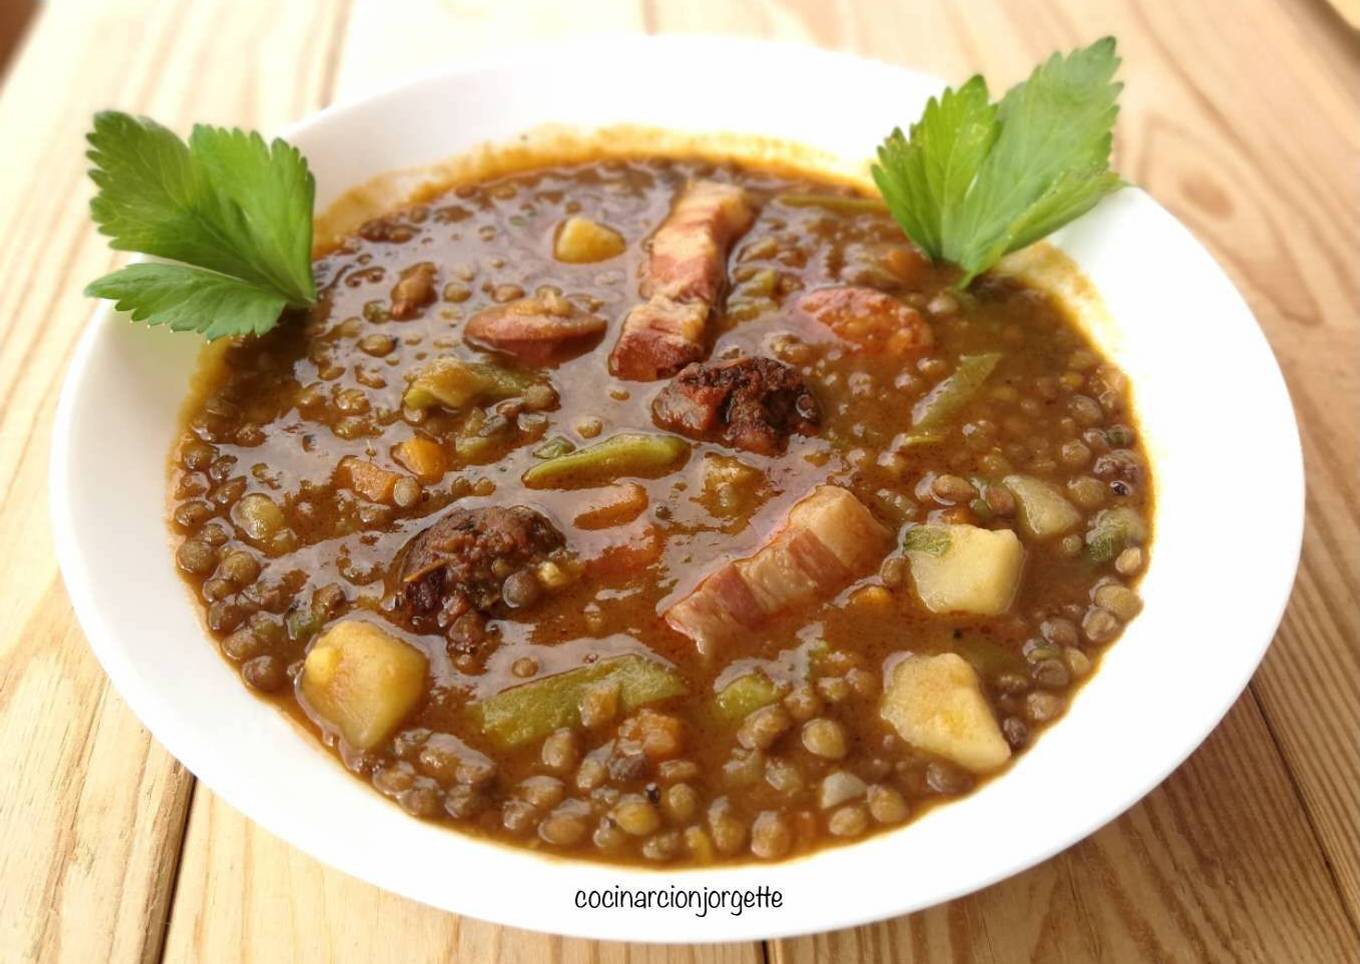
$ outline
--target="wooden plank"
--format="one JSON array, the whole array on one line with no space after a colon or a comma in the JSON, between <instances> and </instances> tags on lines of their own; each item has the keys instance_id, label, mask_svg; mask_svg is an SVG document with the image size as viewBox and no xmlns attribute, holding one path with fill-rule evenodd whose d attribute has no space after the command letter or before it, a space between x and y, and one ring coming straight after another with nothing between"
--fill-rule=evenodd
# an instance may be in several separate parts
<instances>
[{"instance_id":1,"label":"wooden plank","mask_svg":"<svg viewBox=\"0 0 1360 964\"><path fill-rule=\"evenodd\" d=\"M1353 29L1360 30L1360 0L1327 0L1338 16Z\"/></svg>"},{"instance_id":2,"label":"wooden plank","mask_svg":"<svg viewBox=\"0 0 1360 964\"><path fill-rule=\"evenodd\" d=\"M888 964L972 960L982 964L1109 961L1354 962L1356 939L1253 696L1247 694L1195 756L1140 805L1088 839L1038 867L964 899L878 925L771 944L775 964L865 960ZM1015 832L1024 833L1024 815L1017 815Z\"/></svg>"},{"instance_id":3,"label":"wooden plank","mask_svg":"<svg viewBox=\"0 0 1360 964\"><path fill-rule=\"evenodd\" d=\"M13 0L0 6L0 74L4 71L12 54L21 41L25 31L36 12L36 0Z\"/></svg>"},{"instance_id":4,"label":"wooden plank","mask_svg":"<svg viewBox=\"0 0 1360 964\"><path fill-rule=\"evenodd\" d=\"M581 941L507 928L449 914L391 894L325 866L278 840L201 788L195 795L165 956L170 961L218 962L289 961L298 964L347 960L399 964L442 961L496 961L505 964L637 962L711 964L757 964L761 959L757 943L688 948Z\"/></svg>"},{"instance_id":5,"label":"wooden plank","mask_svg":"<svg viewBox=\"0 0 1360 964\"><path fill-rule=\"evenodd\" d=\"M1123 168L1174 210L1212 246L1251 300L1283 362L1305 426L1311 517L1298 589L1277 643L1255 684L1258 702L1243 703L1197 756L1139 809L1055 861L964 901L886 925L772 947L775 957L803 961L821 950L844 959L1207 958L1340 960L1357 945L1334 882L1352 910L1360 906L1360 844L1356 836L1360 666L1355 532L1357 300L1355 265L1345 255L1360 223L1360 190L1350 169L1358 149L1354 39L1331 31L1314 3L1096 4L954 4L688 3L523 4L509 10L482 3L417 0L397 18L366 6L345 39L345 94L422 66L508 44L601 28L711 30L812 41L906 62L956 78L980 68L999 84L1018 79L1038 55L1112 30L1121 36L1130 81L1119 145ZM0 95L0 226L0 410L0 545L26 547L0 556L3 611L16 614L0 630L0 744L17 764L0 809L7 847L0 854L0 958L155 958L189 781L107 691L74 626L52 563L45 508L47 432L62 362L88 309L77 290L111 261L84 218L79 136L92 108L107 101L180 123L200 118L266 126L300 114L323 99L341 5L235 3L232 7L120 1L97 6L50 3ZM196 795L166 956L299 957L522 959L752 959L752 946L690 952L562 941L453 918L392 897L317 865L254 827L204 792Z\"/></svg>"},{"instance_id":6,"label":"wooden plank","mask_svg":"<svg viewBox=\"0 0 1360 964\"><path fill-rule=\"evenodd\" d=\"M114 259L88 222L83 136L93 110L111 105L150 113L174 125L201 119L274 125L318 105L326 74L326 35L338 18L332 7L291 4L285 17L268 0L194 5L133 0L79 3L57 0L44 7L6 79L0 99L0 191L0 547L0 757L6 760L6 785L0 801L0 956L4 960L158 960L191 786L191 777L153 742L109 688L74 621L56 566L48 528L47 469L51 419L66 359L93 306L80 292L85 282L109 268ZM251 69L262 49L288 70L287 83L270 83Z\"/></svg>"}]
</instances>

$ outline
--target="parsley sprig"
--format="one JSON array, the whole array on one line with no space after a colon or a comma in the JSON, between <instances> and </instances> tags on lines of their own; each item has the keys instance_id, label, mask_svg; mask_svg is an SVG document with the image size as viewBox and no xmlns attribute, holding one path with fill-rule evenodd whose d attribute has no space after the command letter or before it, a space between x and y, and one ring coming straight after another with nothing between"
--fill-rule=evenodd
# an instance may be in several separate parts
<instances>
[{"instance_id":1,"label":"parsley sprig","mask_svg":"<svg viewBox=\"0 0 1360 964\"><path fill-rule=\"evenodd\" d=\"M277 138L269 144L257 133L197 125L186 143L171 131L153 121L119 112L100 112L88 137L91 177L99 190L90 204L93 218L114 249L134 251L170 261L132 264L88 284L86 295L112 299L135 320L203 333L208 339L270 330L286 308L305 308L317 301L311 266L312 220L315 185L305 159L296 148Z\"/></svg>"},{"instance_id":2,"label":"parsley sprig","mask_svg":"<svg viewBox=\"0 0 1360 964\"><path fill-rule=\"evenodd\" d=\"M931 100L907 137L896 128L880 147L872 175L891 213L906 233L929 256L959 265L965 271L958 283L961 288L1009 252L1023 248L1090 210L1101 198L1124 184L1108 167L1120 84L1111 81L1119 64L1115 39L1108 37L1064 56L1055 54L996 103L991 103L986 81L979 75Z\"/></svg>"},{"instance_id":3,"label":"parsley sprig","mask_svg":"<svg viewBox=\"0 0 1360 964\"><path fill-rule=\"evenodd\" d=\"M164 260L130 265L88 285L87 295L112 299L135 320L203 333L208 339L269 331L287 308L304 308L317 302L310 261L315 182L298 149L277 138L268 144L259 134L198 125L186 143L156 122L118 112L97 113L88 141L97 193L91 204L93 218L115 249L141 252ZM913 242L933 258L962 267L962 288L1007 253L1029 245L1089 210L1124 182L1108 167L1120 84L1111 80L1120 63L1113 37L1065 55L1054 55L995 104L981 75L932 99L907 136L896 128L880 147L873 175L890 212Z\"/></svg>"}]
</instances>

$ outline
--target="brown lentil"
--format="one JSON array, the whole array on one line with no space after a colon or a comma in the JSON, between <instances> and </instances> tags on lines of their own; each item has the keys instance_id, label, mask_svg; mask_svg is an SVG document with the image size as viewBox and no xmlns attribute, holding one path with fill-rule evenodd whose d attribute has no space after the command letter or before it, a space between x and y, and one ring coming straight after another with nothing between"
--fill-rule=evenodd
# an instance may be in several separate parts
<instances>
[{"instance_id":1,"label":"brown lentil","mask_svg":"<svg viewBox=\"0 0 1360 964\"><path fill-rule=\"evenodd\" d=\"M555 846L566 847L573 847L584 838L589 828L587 820L589 808L572 806L568 804L558 808L548 815L539 823L538 834L546 842Z\"/></svg>"},{"instance_id":2,"label":"brown lentil","mask_svg":"<svg viewBox=\"0 0 1360 964\"><path fill-rule=\"evenodd\" d=\"M828 832L837 837L856 837L862 835L869 826L870 815L866 807L860 804L850 804L832 812L827 821Z\"/></svg>"},{"instance_id":3,"label":"brown lentil","mask_svg":"<svg viewBox=\"0 0 1360 964\"><path fill-rule=\"evenodd\" d=\"M1141 570L1143 562L1143 554L1141 549L1137 547L1131 547L1123 550L1116 559L1115 568L1118 573L1126 577L1135 575Z\"/></svg>"},{"instance_id":4,"label":"brown lentil","mask_svg":"<svg viewBox=\"0 0 1360 964\"><path fill-rule=\"evenodd\" d=\"M809 752L821 758L837 760L843 758L848 750L847 742L844 730L836 721L823 718L816 718L804 724L802 728L802 744Z\"/></svg>"},{"instance_id":5,"label":"brown lentil","mask_svg":"<svg viewBox=\"0 0 1360 964\"><path fill-rule=\"evenodd\" d=\"M746 717L736 734L737 742L748 749L765 749L769 747L794 724L786 708L779 704L773 704L756 710Z\"/></svg>"},{"instance_id":6,"label":"brown lentil","mask_svg":"<svg viewBox=\"0 0 1360 964\"><path fill-rule=\"evenodd\" d=\"M866 799L870 815L880 824L896 824L905 821L910 814L910 809L901 793L891 787L880 785L873 785L866 790Z\"/></svg>"},{"instance_id":7,"label":"brown lentil","mask_svg":"<svg viewBox=\"0 0 1360 964\"><path fill-rule=\"evenodd\" d=\"M787 818L777 811L766 810L758 814L752 825L751 834L751 853L764 860L776 859L788 853L793 843L793 834Z\"/></svg>"},{"instance_id":8,"label":"brown lentil","mask_svg":"<svg viewBox=\"0 0 1360 964\"><path fill-rule=\"evenodd\" d=\"M1093 598L1096 604L1114 614L1119 620L1126 622L1134 618L1142 610L1142 601L1135 592L1117 583L1108 583L1099 587L1094 591Z\"/></svg>"},{"instance_id":9,"label":"brown lentil","mask_svg":"<svg viewBox=\"0 0 1360 964\"><path fill-rule=\"evenodd\" d=\"M1107 610L1098 606L1092 606L1086 612L1082 621L1082 631L1087 640L1098 644L1109 640L1118 632L1119 624L1114 615Z\"/></svg>"}]
</instances>

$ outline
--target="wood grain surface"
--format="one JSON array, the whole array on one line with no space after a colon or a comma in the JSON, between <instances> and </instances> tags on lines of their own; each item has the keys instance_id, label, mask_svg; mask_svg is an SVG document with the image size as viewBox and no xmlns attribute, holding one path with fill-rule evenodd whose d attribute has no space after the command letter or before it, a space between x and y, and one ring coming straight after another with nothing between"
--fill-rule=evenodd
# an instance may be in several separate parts
<instances>
[{"instance_id":1,"label":"wood grain surface","mask_svg":"<svg viewBox=\"0 0 1360 964\"><path fill-rule=\"evenodd\" d=\"M1360 961L1360 443L1360 38L1324 0L1043 0L1036 2L613 0L574 4L475 0L221 0L51 0L43 6L0 86L0 598L0 747L8 774L0 793L0 961L671 961L802 964L813 961ZM79 289L115 261L89 223L81 137L93 110L107 106L147 113L182 130L196 120L269 128L431 65L597 30L720 32L803 41L917 66L955 80L981 69L997 87L1018 80L1041 55L1113 32L1120 38L1126 86L1117 142L1119 168L1177 214L1208 244L1250 301L1283 366L1302 426L1309 482L1307 531L1298 583L1276 641L1251 687L1204 746L1158 790L1116 822L1042 866L959 901L882 924L791 941L677 948L570 941L461 919L390 895L319 864L256 827L194 782L146 733L110 689L76 626L55 565L47 518L47 462L52 414L67 358L92 308ZM1251 485L1249 454L1225 484ZM1186 640L1186 645L1231 645L1231 640Z\"/></svg>"}]
</instances>

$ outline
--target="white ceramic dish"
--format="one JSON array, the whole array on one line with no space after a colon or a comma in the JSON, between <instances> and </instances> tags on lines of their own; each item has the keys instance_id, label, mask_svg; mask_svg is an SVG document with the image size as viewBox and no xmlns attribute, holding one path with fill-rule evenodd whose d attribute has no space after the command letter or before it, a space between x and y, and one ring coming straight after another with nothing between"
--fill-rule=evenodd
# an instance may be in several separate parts
<instances>
[{"instance_id":1,"label":"white ceramic dish","mask_svg":"<svg viewBox=\"0 0 1360 964\"><path fill-rule=\"evenodd\" d=\"M1097 334L1131 377L1159 483L1154 553L1143 587L1146 606L1057 725L1003 777L895 833L777 865L663 872L554 860L480 841L408 817L351 776L277 711L249 694L207 640L166 546L164 463L199 341L130 324L104 307L97 311L76 352L58 408L50 490L59 559L80 623L117 689L158 739L209 787L270 831L341 870L429 904L503 924L594 938L686 942L761 938L841 927L908 912L972 891L1043 860L1113 819L1156 785L1202 741L1241 692L1273 636L1292 584L1302 535L1303 479L1296 425L1279 369L1244 301L1190 233L1141 191L1121 191L1056 239L1100 291L1114 325ZM324 111L283 133L306 153L318 178L320 203L380 172L425 164L551 121L586 128L633 122L685 131L743 131L797 141L852 159L867 158L887 128L911 118L941 82L906 70L799 47L699 38L603 40L525 53L496 64L452 69L352 104ZM778 889L781 909L709 913L577 909L580 890L671 886ZM1250 486L1234 477L1244 457L1253 465Z\"/></svg>"}]
</instances>

